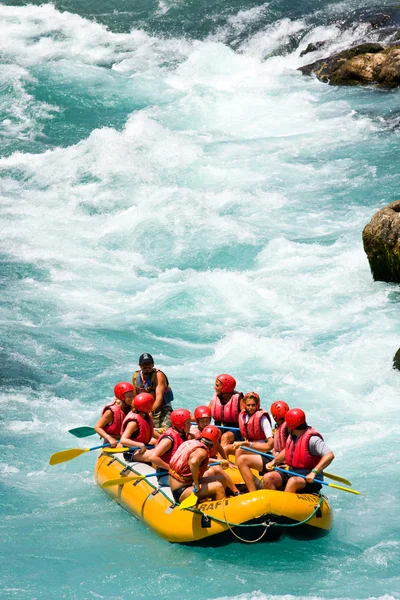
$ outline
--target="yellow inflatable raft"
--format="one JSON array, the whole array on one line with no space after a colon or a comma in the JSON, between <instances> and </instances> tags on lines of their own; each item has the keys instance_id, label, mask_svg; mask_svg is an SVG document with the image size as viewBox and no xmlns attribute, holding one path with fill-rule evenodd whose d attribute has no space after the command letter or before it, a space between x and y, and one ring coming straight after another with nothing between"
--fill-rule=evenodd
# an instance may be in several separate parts
<instances>
[{"instance_id":1,"label":"yellow inflatable raft","mask_svg":"<svg viewBox=\"0 0 400 600\"><path fill-rule=\"evenodd\" d=\"M161 537L170 542L186 543L207 542L215 545L222 541L226 542L226 536L244 541L275 540L281 535L283 531L309 538L326 534L330 531L332 524L331 508L326 498L315 494L293 494L279 491L263 490L228 498L221 501L207 501L200 503L194 508L182 510L175 504L169 487L158 488L157 478L153 477L110 487L104 489L114 500ZM154 469L149 465L141 463L127 463L121 454L110 454L102 453L97 460L95 468L95 479L99 486L109 480L134 475L144 475L154 473Z\"/></svg>"}]
</instances>

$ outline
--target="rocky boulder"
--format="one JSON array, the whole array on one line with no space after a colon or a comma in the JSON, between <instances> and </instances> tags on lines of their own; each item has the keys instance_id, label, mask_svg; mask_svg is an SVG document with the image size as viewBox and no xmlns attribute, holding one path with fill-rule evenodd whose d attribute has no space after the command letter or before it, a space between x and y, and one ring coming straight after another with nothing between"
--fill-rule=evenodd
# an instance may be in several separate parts
<instances>
[{"instance_id":1,"label":"rocky boulder","mask_svg":"<svg viewBox=\"0 0 400 600\"><path fill-rule=\"evenodd\" d=\"M400 43L386 48L378 43L365 43L299 68L302 73L308 75L315 74L319 80L335 85L377 85L384 88L392 88L400 86Z\"/></svg>"},{"instance_id":2,"label":"rocky boulder","mask_svg":"<svg viewBox=\"0 0 400 600\"><path fill-rule=\"evenodd\" d=\"M396 353L393 359L393 368L399 370L400 370L400 348Z\"/></svg>"},{"instance_id":3,"label":"rocky boulder","mask_svg":"<svg viewBox=\"0 0 400 600\"><path fill-rule=\"evenodd\" d=\"M367 255L374 280L380 281L400 283L400 200L398 200L378 211L364 228L362 236L364 248Z\"/></svg>"}]
</instances>

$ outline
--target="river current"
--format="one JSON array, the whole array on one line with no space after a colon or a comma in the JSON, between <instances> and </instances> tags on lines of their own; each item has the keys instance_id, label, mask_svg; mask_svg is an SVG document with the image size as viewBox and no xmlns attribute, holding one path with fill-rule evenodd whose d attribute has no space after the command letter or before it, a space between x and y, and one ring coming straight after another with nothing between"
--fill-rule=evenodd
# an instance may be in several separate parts
<instances>
[{"instance_id":1,"label":"river current","mask_svg":"<svg viewBox=\"0 0 400 600\"><path fill-rule=\"evenodd\" d=\"M362 229L377 209L399 198L399 91L332 87L302 75L296 68L322 56L322 52L299 56L309 43L328 39L331 50L349 46L365 26L344 26L350 11L373 4L368 2L208 1L175 0L92 2L68 0L52 4L0 3L0 116L1 278L0 597L5 600L69 600L149 598L208 600L336 600L398 599L400 595L399 449L398 416L400 374L392 369L392 358L399 346L399 286L373 282L361 239ZM284 538L275 544L247 545L236 543L213 549L166 544L110 500L93 482L94 452L51 468L48 456L65 448L95 446L98 437L77 440L66 431L73 426L94 425L117 380L129 380L143 351L151 352L168 376L175 394L174 406L193 408L210 400L216 373L234 374L241 391L257 390L266 409L278 397L306 411L309 422L321 432L337 457L329 470L350 479L364 497L330 489L335 525L329 536L309 542Z\"/></svg>"}]
</instances>

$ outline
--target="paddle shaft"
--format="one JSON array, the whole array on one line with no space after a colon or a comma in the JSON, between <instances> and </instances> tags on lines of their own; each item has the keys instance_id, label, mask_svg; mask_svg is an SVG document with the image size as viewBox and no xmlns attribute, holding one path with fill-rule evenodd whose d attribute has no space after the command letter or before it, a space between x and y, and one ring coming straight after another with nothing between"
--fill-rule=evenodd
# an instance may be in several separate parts
<instances>
[{"instance_id":1,"label":"paddle shaft","mask_svg":"<svg viewBox=\"0 0 400 600\"><path fill-rule=\"evenodd\" d=\"M322 480L315 478L313 482L333 488L348 492L353 494L360 495L364 495L356 490L354 490L333 484L328 483ZM296 477L300 477L306 480L306 476L287 469L284 469L274 466L273 469L279 472L285 473ZM246 449L259 453L259 451L254 450L249 448ZM270 456L260 452L268 457Z\"/></svg>"},{"instance_id":2,"label":"paddle shaft","mask_svg":"<svg viewBox=\"0 0 400 600\"><path fill-rule=\"evenodd\" d=\"M220 429L227 429L231 430L240 431L240 428L231 426L213 425L216 427ZM197 422L191 422L192 425L198 425Z\"/></svg>"},{"instance_id":3,"label":"paddle shaft","mask_svg":"<svg viewBox=\"0 0 400 600\"><path fill-rule=\"evenodd\" d=\"M339 476L328 473L324 470L324 475L329 478L333 480L339 481L346 484L351 486L352 485L350 481L346 479ZM271 454L262 452L262 451L245 446L244 445L243 449L252 452L265 456L268 458L274 459L275 457Z\"/></svg>"}]
</instances>

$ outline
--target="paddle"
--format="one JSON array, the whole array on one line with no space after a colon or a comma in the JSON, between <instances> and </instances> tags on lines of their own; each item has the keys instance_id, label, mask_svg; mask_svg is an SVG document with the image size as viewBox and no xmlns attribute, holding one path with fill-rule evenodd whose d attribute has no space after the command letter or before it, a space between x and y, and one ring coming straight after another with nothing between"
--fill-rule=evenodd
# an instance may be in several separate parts
<instances>
[{"instance_id":1,"label":"paddle","mask_svg":"<svg viewBox=\"0 0 400 600\"><path fill-rule=\"evenodd\" d=\"M122 453L139 449L139 447L130 447L132 448L124 447L117 447L113 448L105 448L104 451L106 453ZM155 447L152 445L146 445L147 450L148 449L152 449Z\"/></svg>"},{"instance_id":2,"label":"paddle","mask_svg":"<svg viewBox=\"0 0 400 600\"><path fill-rule=\"evenodd\" d=\"M83 427L79 427L68 430L68 432L75 436L75 437L82 438L94 435L96 432L94 428L86 426L81 426Z\"/></svg>"},{"instance_id":3,"label":"paddle","mask_svg":"<svg viewBox=\"0 0 400 600\"><path fill-rule=\"evenodd\" d=\"M358 495L365 495L357 491L347 488L333 484L328 483L322 480L315 478L314 482L330 487ZM299 477L306 479L306 476L289 470L290 469L283 469L278 467L274 467L274 470L284 473L287 473L294 476ZM271 456L253 449L248 448L246 449L260 454L264 454L268 457Z\"/></svg>"},{"instance_id":4,"label":"paddle","mask_svg":"<svg viewBox=\"0 0 400 600\"><path fill-rule=\"evenodd\" d=\"M54 465L69 461L79 456L84 453L94 450L102 448L109 447L110 443L105 444L97 446L91 448L79 449L77 448L60 451L52 454L49 460L49 465Z\"/></svg>"},{"instance_id":5,"label":"paddle","mask_svg":"<svg viewBox=\"0 0 400 600\"><path fill-rule=\"evenodd\" d=\"M240 428L231 426L227 426L215 425L214 426L220 429L227 429L231 430L240 431ZM191 422L192 425L197 425L197 422Z\"/></svg>"},{"instance_id":6,"label":"paddle","mask_svg":"<svg viewBox=\"0 0 400 600\"><path fill-rule=\"evenodd\" d=\"M324 471L324 476L325 476L333 480L338 481L347 485L351 486L352 484L350 481L345 478L333 474L327 473L329 472ZM265 456L272 459L275 458L272 454L262 452L256 449L251 448L243 445L243 449L255 453Z\"/></svg>"},{"instance_id":7,"label":"paddle","mask_svg":"<svg viewBox=\"0 0 400 600\"><path fill-rule=\"evenodd\" d=\"M140 475L128 476L109 480L103 483L100 487L102 488L106 488L131 482L152 477L159 475L163 475L168 474L168 471L158 471L160 472L151 473L147 475ZM208 466L215 466L220 464L220 462L214 462Z\"/></svg>"},{"instance_id":8,"label":"paddle","mask_svg":"<svg viewBox=\"0 0 400 600\"><path fill-rule=\"evenodd\" d=\"M110 446L110 442L106 444L97 446L90 448L81 449L77 448L60 451L52 454L49 460L49 465L54 465L69 461L83 454L84 453L99 449L107 448ZM137 446L132 448L118 448L109 449L115 452L123 452L131 450L135 450L139 449Z\"/></svg>"},{"instance_id":9,"label":"paddle","mask_svg":"<svg viewBox=\"0 0 400 600\"><path fill-rule=\"evenodd\" d=\"M81 438L91 436L96 434L95 428L87 426L84 426L75 428L72 429L67 431L76 437ZM165 430L165 428L155 428L159 433L163 433Z\"/></svg>"}]
</instances>

